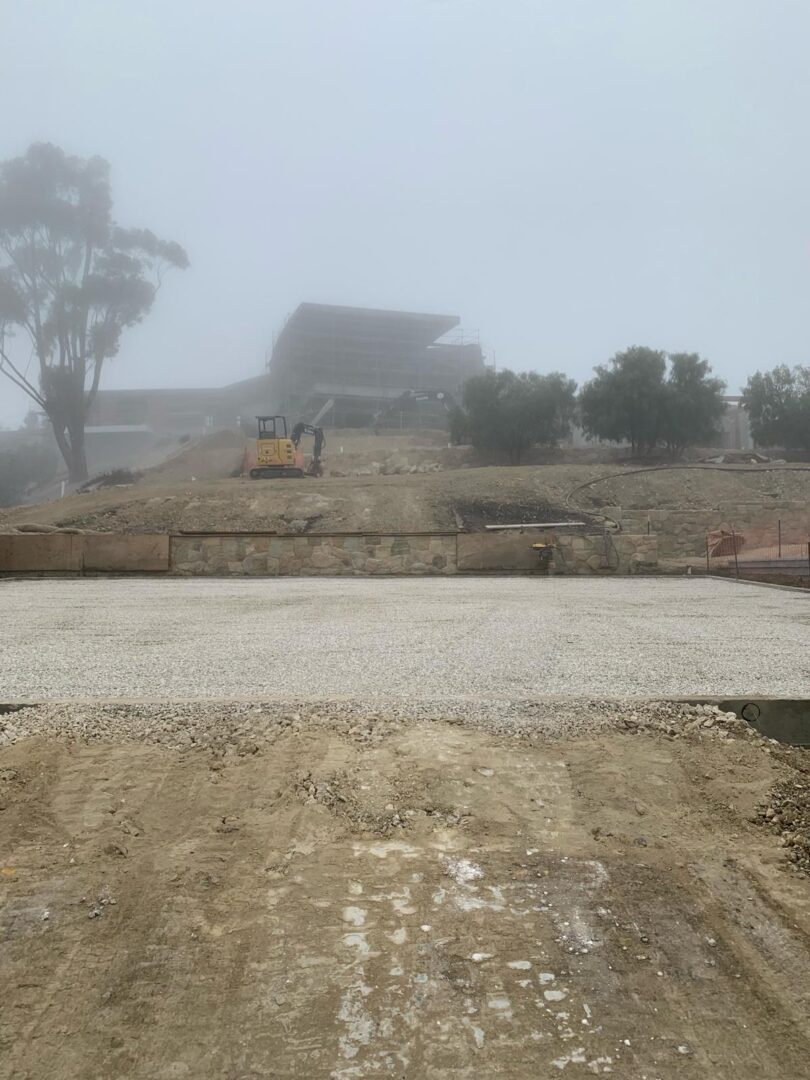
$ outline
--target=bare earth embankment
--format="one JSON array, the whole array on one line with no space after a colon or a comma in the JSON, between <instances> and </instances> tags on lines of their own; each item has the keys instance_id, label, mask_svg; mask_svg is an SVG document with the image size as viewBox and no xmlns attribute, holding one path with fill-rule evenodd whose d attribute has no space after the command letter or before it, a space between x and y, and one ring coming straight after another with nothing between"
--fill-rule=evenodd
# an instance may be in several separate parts
<instances>
[{"instance_id":1,"label":"bare earth embankment","mask_svg":"<svg viewBox=\"0 0 810 1080\"><path fill-rule=\"evenodd\" d=\"M782 499L807 500L810 493L810 471L800 466L769 472L765 466L683 469L639 473L636 467L590 462L591 453L567 452L582 463L477 468L467 450L447 448L441 433L387 434L330 432L325 457L327 475L318 480L253 481L231 474L240 467L244 443L239 436L219 432L143 475L131 485L101 488L44 504L0 510L0 531L24 523L104 531L142 532L239 530L288 531L454 531L461 525L476 527L487 521L556 520L592 515L598 520L601 508L620 505L626 510L658 508L709 509L723 502L767 502ZM578 490L580 486L598 478L600 483Z\"/></svg>"}]
</instances>

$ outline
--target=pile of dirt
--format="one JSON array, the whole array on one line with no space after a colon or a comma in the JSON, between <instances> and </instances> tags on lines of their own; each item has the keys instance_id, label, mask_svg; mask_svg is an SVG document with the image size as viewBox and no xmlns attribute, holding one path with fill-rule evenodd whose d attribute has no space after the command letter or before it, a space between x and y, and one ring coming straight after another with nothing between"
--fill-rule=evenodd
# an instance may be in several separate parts
<instances>
[{"instance_id":1,"label":"pile of dirt","mask_svg":"<svg viewBox=\"0 0 810 1080\"><path fill-rule=\"evenodd\" d=\"M798 872L810 877L810 771L781 780L774 787L758 808L758 819L778 835L780 844L788 849L787 857Z\"/></svg>"},{"instance_id":2,"label":"pile of dirt","mask_svg":"<svg viewBox=\"0 0 810 1080\"><path fill-rule=\"evenodd\" d=\"M176 750L207 749L219 754L270 745L282 734L317 726L366 744L377 744L407 724L439 721L504 737L545 741L611 732L661 735L672 738L691 736L714 740L731 736L754 742L763 752L772 753L773 742L759 735L749 723L712 705L695 705L682 702L572 699L568 701L508 702L466 701L462 703L414 701L388 704L384 713L362 701L345 700L324 705L310 701L288 701L273 703L230 703L226 709L211 703L143 703L136 708L127 704L93 703L78 709L68 703L13 707L0 716L0 748L33 736L94 743L116 740L153 743Z\"/></svg>"},{"instance_id":3,"label":"pile of dirt","mask_svg":"<svg viewBox=\"0 0 810 1080\"><path fill-rule=\"evenodd\" d=\"M696 734L702 737L725 738L731 735L760 741L764 750L772 740L765 739L748 723L732 711L725 711L712 704L692 704L680 702L658 702L652 707L644 703L636 707L625 708L617 718L618 725L631 733L654 731L673 737Z\"/></svg>"}]
</instances>

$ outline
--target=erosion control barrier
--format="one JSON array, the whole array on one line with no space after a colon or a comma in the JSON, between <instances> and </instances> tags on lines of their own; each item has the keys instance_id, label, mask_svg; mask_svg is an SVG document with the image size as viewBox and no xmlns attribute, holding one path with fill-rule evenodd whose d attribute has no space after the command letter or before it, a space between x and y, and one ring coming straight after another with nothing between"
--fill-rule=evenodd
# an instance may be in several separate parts
<instances>
[{"instance_id":1,"label":"erosion control barrier","mask_svg":"<svg viewBox=\"0 0 810 1080\"><path fill-rule=\"evenodd\" d=\"M304 535L281 535L266 533L115 534L111 533L21 533L0 535L0 574L86 574L168 573L184 576L316 576L451 575L459 573L541 573L540 555L532 547L539 535L528 533L355 533ZM549 570L553 574L597 575L654 573L658 564L656 536L602 533L593 535L543 534L542 540L554 548Z\"/></svg>"}]
</instances>

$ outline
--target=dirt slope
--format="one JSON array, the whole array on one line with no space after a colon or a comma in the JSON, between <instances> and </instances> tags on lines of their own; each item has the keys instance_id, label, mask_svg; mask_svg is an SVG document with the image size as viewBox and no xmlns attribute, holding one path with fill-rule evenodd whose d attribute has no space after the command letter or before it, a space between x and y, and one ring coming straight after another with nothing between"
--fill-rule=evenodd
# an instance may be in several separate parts
<instances>
[{"instance_id":1,"label":"dirt slope","mask_svg":"<svg viewBox=\"0 0 810 1080\"><path fill-rule=\"evenodd\" d=\"M486 521L556 520L598 513L604 507L618 504L626 508L712 508L725 501L765 501L778 498L810 499L810 471L799 466L776 472L755 466L723 471L711 469L679 469L640 473L627 466L587 463L473 468L467 451L447 448L439 432L373 436L373 432L330 432L325 457L327 475L319 480L254 481L230 475L239 468L244 444L239 436L220 432L145 474L132 486L105 488L44 504L0 511L0 529L28 522L93 530L136 532L180 530L371 531L431 531L457 528L461 522L476 528ZM598 484L575 490L597 478Z\"/></svg>"},{"instance_id":2,"label":"dirt slope","mask_svg":"<svg viewBox=\"0 0 810 1080\"><path fill-rule=\"evenodd\" d=\"M341 722L263 718L259 708L248 723L215 723L185 751L161 743L160 724L149 722L140 741L118 739L110 732L89 743L42 737L23 739L3 750L0 773L0 980L0 1073L15 1080L79 1080L250 1077L364 1078L613 1077L629 1080L801 1080L810 1076L810 993L807 982L810 897L807 880L791 872L773 834L752 822L758 800L805 761L798 753L765 753L759 741L604 732L572 740L546 741L441 723L402 724L371 717Z\"/></svg>"}]
</instances>

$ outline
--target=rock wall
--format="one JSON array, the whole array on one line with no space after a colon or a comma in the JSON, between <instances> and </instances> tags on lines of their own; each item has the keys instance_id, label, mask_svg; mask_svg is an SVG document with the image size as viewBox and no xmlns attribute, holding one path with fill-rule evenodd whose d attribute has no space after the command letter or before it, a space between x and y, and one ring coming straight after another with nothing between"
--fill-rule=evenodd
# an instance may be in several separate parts
<instances>
[{"instance_id":1,"label":"rock wall","mask_svg":"<svg viewBox=\"0 0 810 1080\"><path fill-rule=\"evenodd\" d=\"M810 533L810 503L797 501L774 501L771 503L722 503L716 508L704 510L690 510L656 509L645 512L636 510L622 513L621 508L611 507L611 516L620 522L622 529L635 533L650 531L658 536L658 551L662 559L705 555L707 534L713 530L733 528L737 532L749 536L753 547L760 537L768 537L768 542L775 542L777 522L782 521L782 537L784 542L798 542L806 539Z\"/></svg>"},{"instance_id":2,"label":"rock wall","mask_svg":"<svg viewBox=\"0 0 810 1080\"><path fill-rule=\"evenodd\" d=\"M606 532L602 534L577 535L557 534L554 539L554 554L550 569L553 574L602 575L614 574L623 575L656 572L658 565L658 539L655 535Z\"/></svg>"},{"instance_id":3,"label":"rock wall","mask_svg":"<svg viewBox=\"0 0 810 1080\"><path fill-rule=\"evenodd\" d=\"M172 572L191 575L305 576L413 574L418 575L443 575L456 573L456 534L411 534L395 536L342 535L276 536L247 535L197 536L172 535L170 558Z\"/></svg>"},{"instance_id":4,"label":"rock wall","mask_svg":"<svg viewBox=\"0 0 810 1080\"><path fill-rule=\"evenodd\" d=\"M544 539L540 533L533 531L520 532L516 531L479 532L459 533L457 537L456 555L458 571L463 572L512 571L521 572L537 570L539 566L539 560L531 545Z\"/></svg>"},{"instance_id":5,"label":"rock wall","mask_svg":"<svg viewBox=\"0 0 810 1080\"><path fill-rule=\"evenodd\" d=\"M18 573L81 573L83 564L82 558L83 546L81 537L70 533L44 533L6 534L0 535L0 572L9 574Z\"/></svg>"},{"instance_id":6,"label":"rock wall","mask_svg":"<svg viewBox=\"0 0 810 1080\"><path fill-rule=\"evenodd\" d=\"M531 572L539 569L539 558L531 548L539 535L527 532L509 535L490 533L451 534L263 536L259 535L171 536L170 570L183 575L297 576L372 575L448 575L460 572ZM657 538L653 535L606 534L591 535L546 534L546 539L556 547L550 571L556 574L625 574L655 572L657 565Z\"/></svg>"},{"instance_id":7,"label":"rock wall","mask_svg":"<svg viewBox=\"0 0 810 1080\"><path fill-rule=\"evenodd\" d=\"M169 536L164 534L78 533L55 532L45 533L21 533L0 535L0 573L161 573L169 570Z\"/></svg>"},{"instance_id":8,"label":"rock wall","mask_svg":"<svg viewBox=\"0 0 810 1080\"><path fill-rule=\"evenodd\" d=\"M657 571L657 536L622 534L527 533L470 533L375 535L347 534L324 535L200 534L71 534L65 533L0 535L0 574L39 573L165 573L220 576L450 575L458 573L539 573L541 561L531 545L539 541L553 544L554 557L548 571L557 574L627 574Z\"/></svg>"}]
</instances>

